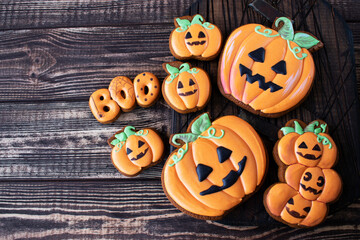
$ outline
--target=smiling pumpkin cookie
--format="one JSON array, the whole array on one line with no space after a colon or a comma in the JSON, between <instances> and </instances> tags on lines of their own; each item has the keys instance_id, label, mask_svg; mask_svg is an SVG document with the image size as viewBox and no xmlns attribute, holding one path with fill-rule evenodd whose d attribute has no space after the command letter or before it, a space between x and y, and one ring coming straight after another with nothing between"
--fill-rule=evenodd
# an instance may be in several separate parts
<instances>
[{"instance_id":1,"label":"smiling pumpkin cookie","mask_svg":"<svg viewBox=\"0 0 360 240\"><path fill-rule=\"evenodd\" d=\"M267 155L261 139L254 129L245 121L235 116L225 116L211 122L207 113L196 118L190 125L186 133L173 134L170 138L170 144L178 148L170 154L164 166L162 174L162 186L168 198L178 209L195 218L213 220L221 218L233 208L247 199L259 188L263 181L267 166Z\"/></svg>"},{"instance_id":2,"label":"smiling pumpkin cookie","mask_svg":"<svg viewBox=\"0 0 360 240\"><path fill-rule=\"evenodd\" d=\"M291 120L278 132L279 140L275 145L273 153L275 160L279 166L278 176L281 183L276 183L268 188L264 194L264 204L267 211L273 218L286 224L293 227L310 227L318 225L325 219L328 212L328 204L335 201L340 195L342 188L342 184L341 179L337 172L331 169L336 162L338 153L336 145L328 132L327 124L320 120L314 121L307 125L303 122L299 120Z\"/></svg>"},{"instance_id":3,"label":"smiling pumpkin cookie","mask_svg":"<svg viewBox=\"0 0 360 240\"><path fill-rule=\"evenodd\" d=\"M150 129L142 129L138 131L135 131L135 128L131 126L126 126L120 131L113 135L108 141L109 146L112 148L111 157L113 164L117 169L121 173L126 176L132 177L138 175L141 171L154 165L158 163L162 158L164 151L164 145L162 140L158 134L154 130Z\"/></svg>"}]
</instances>

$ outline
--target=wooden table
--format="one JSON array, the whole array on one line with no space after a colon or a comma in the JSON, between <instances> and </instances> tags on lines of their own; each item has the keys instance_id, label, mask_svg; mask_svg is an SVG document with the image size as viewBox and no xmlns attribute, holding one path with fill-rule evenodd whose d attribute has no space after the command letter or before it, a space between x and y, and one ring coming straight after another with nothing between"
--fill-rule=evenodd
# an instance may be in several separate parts
<instances>
[{"instance_id":1,"label":"wooden table","mask_svg":"<svg viewBox=\"0 0 360 240\"><path fill-rule=\"evenodd\" d=\"M123 126L135 123L140 126L150 125L166 135L170 133L170 109L163 100L150 109L137 108L133 112L122 115L120 120L110 125L101 125L92 116L88 107L88 96L98 88L106 88L112 78L118 75L134 76L143 71L151 71L162 79L165 75L160 64L173 59L167 47L169 33L173 27L173 18L181 15L195 0L137 0L115 1L90 0L78 1L22 1L8 0L0 3L0 153L0 239L112 238L156 239L163 238L219 238L234 239L242 237L267 239L276 238L322 239L327 237L349 239L360 238L360 199L329 217L326 222L315 228L302 230L290 228L284 225L277 227L258 227L254 226L224 227L216 223L193 219L178 211L167 199L161 188L160 175L162 165L153 167L136 178L126 178L117 172L111 163L106 139ZM360 76L360 0L330 0L334 7L343 15L353 32L357 66L357 76Z\"/></svg>"}]
</instances>

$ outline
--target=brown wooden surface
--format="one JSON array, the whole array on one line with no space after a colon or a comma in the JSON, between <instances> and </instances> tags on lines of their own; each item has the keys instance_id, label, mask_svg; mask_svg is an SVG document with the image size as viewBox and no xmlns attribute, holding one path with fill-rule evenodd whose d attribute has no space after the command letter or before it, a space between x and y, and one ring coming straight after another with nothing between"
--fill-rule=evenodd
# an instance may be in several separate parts
<instances>
[{"instance_id":1,"label":"brown wooden surface","mask_svg":"<svg viewBox=\"0 0 360 240\"><path fill-rule=\"evenodd\" d=\"M125 75L132 78L142 71L151 71L161 79L167 74L161 68L162 63L173 59L168 48L168 36L173 27L173 18L182 15L196 0L186 0L68 1L0 1L0 209L0 237L5 239L111 238L157 239L162 238L179 238L236 239L240 237L269 239L276 238L321 239L327 238L360 239L360 199L328 217L325 223L315 228L303 230L293 229L281 224L262 226L227 226L214 222L207 222L191 218L183 214L170 204L161 189L160 176L162 164L148 170L134 179L121 177L111 163L106 139L123 126L136 123L136 127L152 126L166 136L170 133L172 112L162 99L150 109L136 108L133 112L124 114L112 125L101 125L94 118L88 108L88 98L95 89L106 87L115 75ZM353 32L357 75L360 76L360 2L356 0L329 0L343 16Z\"/></svg>"}]
</instances>

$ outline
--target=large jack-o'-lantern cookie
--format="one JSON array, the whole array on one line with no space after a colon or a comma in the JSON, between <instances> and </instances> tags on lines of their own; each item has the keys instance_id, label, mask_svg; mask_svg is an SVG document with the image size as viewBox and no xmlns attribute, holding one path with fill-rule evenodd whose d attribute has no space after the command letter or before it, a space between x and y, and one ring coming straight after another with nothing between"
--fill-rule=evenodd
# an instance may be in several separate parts
<instances>
[{"instance_id":1,"label":"large jack-o'-lantern cookie","mask_svg":"<svg viewBox=\"0 0 360 240\"><path fill-rule=\"evenodd\" d=\"M171 153L164 166L162 174L162 183L164 191L169 199L178 209L195 218L212 220L219 219L236 206L244 201L259 188L262 183L267 167L267 155L261 139L254 129L245 121L235 116L225 116L211 122L207 113L196 118L190 125L186 133L180 133L171 136L170 143L178 149Z\"/></svg>"},{"instance_id":2,"label":"large jack-o'-lantern cookie","mask_svg":"<svg viewBox=\"0 0 360 240\"><path fill-rule=\"evenodd\" d=\"M331 169L336 162L338 154L336 145L328 132L327 124L320 120L313 121L308 125L299 120L290 120L279 132L279 140L275 145L273 153L275 160L279 166L278 176L281 183L276 183L268 188L264 194L264 204L267 211L273 218L286 224L293 227L311 227L320 224L326 217L328 210L328 204L336 200L340 195L342 188L342 184L341 179L337 172Z\"/></svg>"},{"instance_id":3,"label":"large jack-o'-lantern cookie","mask_svg":"<svg viewBox=\"0 0 360 240\"><path fill-rule=\"evenodd\" d=\"M174 23L176 27L171 33L169 41L169 45L172 55L176 58L180 60L186 60L192 58L205 61L214 59L220 52L221 48L222 40L222 35L218 27L208 22L205 22L203 17L198 14L193 16L185 16L178 18L174 18Z\"/></svg>"},{"instance_id":4,"label":"large jack-o'-lantern cookie","mask_svg":"<svg viewBox=\"0 0 360 240\"><path fill-rule=\"evenodd\" d=\"M312 85L315 72L314 62L310 51L315 51L324 45L312 35L304 32L294 32L291 20L284 17L279 17L275 22L273 27L279 31L267 28L259 24L248 24L240 27L233 31L226 43L219 61L218 78L218 85L220 90L223 95L241 107L255 114L268 117L278 117L288 112L300 104L310 91Z\"/></svg>"},{"instance_id":5,"label":"large jack-o'-lantern cookie","mask_svg":"<svg viewBox=\"0 0 360 240\"><path fill-rule=\"evenodd\" d=\"M164 151L164 145L162 140L158 134L154 130L150 129L142 129L138 131L135 131L135 128L131 126L126 126L120 131L113 135L108 141L109 146L112 148L111 157L113 164L122 174L130 177L138 175L143 170L152 166L158 163L162 158Z\"/></svg>"},{"instance_id":6,"label":"large jack-o'-lantern cookie","mask_svg":"<svg viewBox=\"0 0 360 240\"><path fill-rule=\"evenodd\" d=\"M193 67L188 63L184 63L177 61L176 62L164 63L163 66L164 70L169 74L164 80L162 86L162 93L165 100L174 110L180 113L184 113L193 112L203 109L206 105L210 99L211 91L211 85L209 77L207 73L202 69L197 67Z\"/></svg>"}]
</instances>

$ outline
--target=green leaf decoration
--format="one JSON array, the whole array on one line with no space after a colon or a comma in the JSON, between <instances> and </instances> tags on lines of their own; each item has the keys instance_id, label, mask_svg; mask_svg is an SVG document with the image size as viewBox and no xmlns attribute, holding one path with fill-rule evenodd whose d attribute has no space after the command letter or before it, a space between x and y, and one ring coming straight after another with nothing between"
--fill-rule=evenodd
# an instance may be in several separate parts
<instances>
[{"instance_id":1,"label":"green leaf decoration","mask_svg":"<svg viewBox=\"0 0 360 240\"><path fill-rule=\"evenodd\" d=\"M189 71L190 69L190 65L188 63L184 63L180 66L180 70L179 73L186 72L184 71Z\"/></svg>"},{"instance_id":2,"label":"green leaf decoration","mask_svg":"<svg viewBox=\"0 0 360 240\"><path fill-rule=\"evenodd\" d=\"M308 49L317 45L320 41L312 36L306 33L299 32L295 34L293 41L294 42L297 44L298 44L299 47Z\"/></svg>"},{"instance_id":3,"label":"green leaf decoration","mask_svg":"<svg viewBox=\"0 0 360 240\"><path fill-rule=\"evenodd\" d=\"M201 15L195 15L192 20L191 23L191 25L195 24L199 24L202 25L204 20Z\"/></svg>"},{"instance_id":4,"label":"green leaf decoration","mask_svg":"<svg viewBox=\"0 0 360 240\"><path fill-rule=\"evenodd\" d=\"M183 141L183 142L187 143L195 141L198 137L198 135L191 133L184 133L182 134L175 134L172 138L172 143L176 145L180 145L179 141L178 143L177 141L178 139Z\"/></svg>"},{"instance_id":5,"label":"green leaf decoration","mask_svg":"<svg viewBox=\"0 0 360 240\"><path fill-rule=\"evenodd\" d=\"M186 31L191 24L189 20L185 19L183 19L177 18L176 21L177 23L180 27L179 31L177 28L178 33L179 32L183 32Z\"/></svg>"},{"instance_id":6,"label":"green leaf decoration","mask_svg":"<svg viewBox=\"0 0 360 240\"><path fill-rule=\"evenodd\" d=\"M314 132L315 128L315 127L319 125L319 123L320 122L317 121L313 122L305 127L304 132Z\"/></svg>"},{"instance_id":7,"label":"green leaf decoration","mask_svg":"<svg viewBox=\"0 0 360 240\"><path fill-rule=\"evenodd\" d=\"M326 131L327 124L321 124L320 126L322 130L322 133L325 133Z\"/></svg>"},{"instance_id":8,"label":"green leaf decoration","mask_svg":"<svg viewBox=\"0 0 360 240\"><path fill-rule=\"evenodd\" d=\"M290 133L295 132L295 129L291 127L282 127L280 130L282 131L284 135L286 135Z\"/></svg>"},{"instance_id":9,"label":"green leaf decoration","mask_svg":"<svg viewBox=\"0 0 360 240\"><path fill-rule=\"evenodd\" d=\"M275 26L278 27L280 22L283 22L284 24L279 31L278 31L281 36L283 39L292 41L294 38L294 31L293 26L291 20L285 17L281 17L277 19L275 23Z\"/></svg>"},{"instance_id":10,"label":"green leaf decoration","mask_svg":"<svg viewBox=\"0 0 360 240\"><path fill-rule=\"evenodd\" d=\"M121 142L119 139L115 139L110 143L115 146L117 144Z\"/></svg>"},{"instance_id":11,"label":"green leaf decoration","mask_svg":"<svg viewBox=\"0 0 360 240\"><path fill-rule=\"evenodd\" d=\"M316 130L315 128L313 132L315 133L315 135L319 135L317 134L321 133L321 128L316 128Z\"/></svg>"},{"instance_id":12,"label":"green leaf decoration","mask_svg":"<svg viewBox=\"0 0 360 240\"><path fill-rule=\"evenodd\" d=\"M195 120L191 127L191 132L194 134L199 135L205 131L211 126L211 122L207 113L203 113L197 120Z\"/></svg>"},{"instance_id":13,"label":"green leaf decoration","mask_svg":"<svg viewBox=\"0 0 360 240\"><path fill-rule=\"evenodd\" d=\"M127 135L123 132L120 133L115 135L115 138L121 141L126 141L127 137Z\"/></svg>"},{"instance_id":14,"label":"green leaf decoration","mask_svg":"<svg viewBox=\"0 0 360 240\"><path fill-rule=\"evenodd\" d=\"M304 132L300 124L296 121L294 121L295 127L295 132L301 135L305 133Z\"/></svg>"},{"instance_id":15,"label":"green leaf decoration","mask_svg":"<svg viewBox=\"0 0 360 240\"><path fill-rule=\"evenodd\" d=\"M166 68L169 73L172 74L179 73L179 69L170 65L171 64L166 64Z\"/></svg>"},{"instance_id":16,"label":"green leaf decoration","mask_svg":"<svg viewBox=\"0 0 360 240\"><path fill-rule=\"evenodd\" d=\"M124 132L126 135L126 139L132 135L135 135L135 130L134 132L135 128L136 127L130 126L126 126L124 130Z\"/></svg>"}]
</instances>

